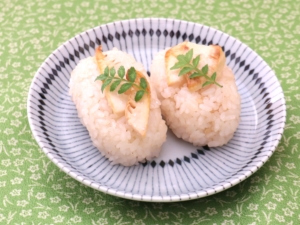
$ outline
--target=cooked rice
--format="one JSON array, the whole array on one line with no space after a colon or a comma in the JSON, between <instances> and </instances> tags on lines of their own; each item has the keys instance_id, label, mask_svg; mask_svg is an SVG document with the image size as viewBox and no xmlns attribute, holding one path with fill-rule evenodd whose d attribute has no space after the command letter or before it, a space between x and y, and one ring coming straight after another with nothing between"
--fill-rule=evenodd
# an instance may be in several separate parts
<instances>
[{"instance_id":1,"label":"cooked rice","mask_svg":"<svg viewBox=\"0 0 300 225\"><path fill-rule=\"evenodd\" d=\"M69 85L70 89L69 92L76 106L81 123L86 127L88 131L94 146L114 164L119 163L126 166L130 166L142 162L146 159L149 160L159 155L161 146L166 139L166 134L167 128L164 120L162 119L159 100L158 100L154 90L152 90L150 111L148 129L145 137L143 138L132 129L127 123L125 116L118 118L112 112L104 95L101 91L101 81L95 82L95 78L99 75L95 61L93 57L89 57L80 61L72 73ZM114 58L115 53L119 55L120 61L126 68L133 66L138 70L144 70L142 64L136 62L132 57L125 53L115 49L105 53L110 57Z\"/></svg>"},{"instance_id":2,"label":"cooked rice","mask_svg":"<svg viewBox=\"0 0 300 225\"><path fill-rule=\"evenodd\" d=\"M161 108L163 116L168 125L177 137L192 143L196 146L203 146L207 145L213 147L224 145L233 137L234 133L238 126L240 113L240 98L235 81L234 75L229 67L225 66L223 73L217 76L217 82L224 86L221 88L216 85L210 85L196 92L190 92L186 86L178 87L169 87L167 83L167 79L165 71L165 51L161 51L155 56L151 66L151 83L156 90L158 97L161 102Z\"/></svg>"}]
</instances>

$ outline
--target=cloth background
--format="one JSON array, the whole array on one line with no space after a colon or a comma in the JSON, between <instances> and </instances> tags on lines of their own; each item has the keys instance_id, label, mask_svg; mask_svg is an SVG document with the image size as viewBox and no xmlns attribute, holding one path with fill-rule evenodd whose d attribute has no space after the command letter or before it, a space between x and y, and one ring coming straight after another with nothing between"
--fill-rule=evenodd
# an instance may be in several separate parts
<instances>
[{"instance_id":1,"label":"cloth background","mask_svg":"<svg viewBox=\"0 0 300 225\"><path fill-rule=\"evenodd\" d=\"M299 147L300 131L299 87L300 63L299 57L300 47L300 0L235 0L231 1L211 0L202 1L190 0L111 0L74 1L46 0L0 0L0 224L166 224L242 224L300 224L300 151ZM26 103L29 87L35 73L46 57L60 45L72 37L92 27L114 21L141 17L161 17L181 19L196 22L219 29L239 39L258 53L272 67L281 83L286 98L287 110L287 120L283 136L274 154L265 165L249 178L234 187L215 195L192 201L173 203L150 203L127 200L107 195L81 184L58 169L41 151L31 133L27 118Z\"/></svg>"}]
</instances>

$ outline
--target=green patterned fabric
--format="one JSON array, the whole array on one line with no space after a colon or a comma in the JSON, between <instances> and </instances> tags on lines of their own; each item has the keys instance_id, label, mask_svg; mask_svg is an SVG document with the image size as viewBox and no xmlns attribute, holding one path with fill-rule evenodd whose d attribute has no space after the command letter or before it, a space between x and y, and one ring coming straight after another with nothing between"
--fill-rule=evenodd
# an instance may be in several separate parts
<instances>
[{"instance_id":1,"label":"green patterned fabric","mask_svg":"<svg viewBox=\"0 0 300 225\"><path fill-rule=\"evenodd\" d=\"M190 0L110 0L73 1L45 0L1 0L0 5L0 215L0 224L159 224L218 224L222 225L241 224L273 224L300 224L300 151L299 147L300 131L299 87L300 69L299 55L300 51L300 0L235 0L231 1L211 0L202 1ZM260 54L277 74L285 93L287 106L287 120L283 137L274 154L260 170L241 183L221 193L197 200L174 203L149 203L127 200L107 195L81 184L58 169L39 148L31 133L27 119L26 104L29 87L35 73L47 56L61 44L77 34L95 26L119 20L140 17L163 17L187 20L207 25L221 30L239 39Z\"/></svg>"}]
</instances>

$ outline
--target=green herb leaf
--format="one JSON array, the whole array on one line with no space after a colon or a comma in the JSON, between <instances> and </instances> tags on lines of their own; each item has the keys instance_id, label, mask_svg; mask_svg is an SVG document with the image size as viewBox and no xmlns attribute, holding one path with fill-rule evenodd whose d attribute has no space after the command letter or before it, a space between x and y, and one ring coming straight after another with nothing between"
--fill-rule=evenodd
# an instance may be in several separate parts
<instances>
[{"instance_id":1,"label":"green herb leaf","mask_svg":"<svg viewBox=\"0 0 300 225\"><path fill-rule=\"evenodd\" d=\"M217 76L216 72L214 72L211 77L211 78L214 82L216 80L216 76Z\"/></svg>"},{"instance_id":2,"label":"green herb leaf","mask_svg":"<svg viewBox=\"0 0 300 225\"><path fill-rule=\"evenodd\" d=\"M114 67L113 66L110 70L110 76L113 77L115 76L116 72Z\"/></svg>"},{"instance_id":3,"label":"green herb leaf","mask_svg":"<svg viewBox=\"0 0 300 225\"><path fill-rule=\"evenodd\" d=\"M116 72L115 68L113 66L110 70L107 66L104 70L104 74L99 75L95 80L101 80L102 82L101 91L103 92L106 87L110 85L109 89L111 92L116 90L117 87L121 84L122 84L118 91L119 95L125 92L133 86L138 89L135 95L135 100L138 101L142 98L145 93L148 93L147 88L147 82L145 78L143 76L140 80L139 84L135 83L136 77L137 76L136 71L134 67L131 67L128 71L128 79L130 80L124 79L125 74L126 74L124 66L120 66L117 72L119 76L115 76Z\"/></svg>"},{"instance_id":4,"label":"green herb leaf","mask_svg":"<svg viewBox=\"0 0 300 225\"><path fill-rule=\"evenodd\" d=\"M135 101L138 102L143 96L145 92L144 90L141 90L137 91L137 92L135 96Z\"/></svg>"},{"instance_id":5,"label":"green herb leaf","mask_svg":"<svg viewBox=\"0 0 300 225\"><path fill-rule=\"evenodd\" d=\"M200 59L200 55L199 55L195 58L194 58L192 62L194 67L197 67L199 63Z\"/></svg>"},{"instance_id":6,"label":"green herb leaf","mask_svg":"<svg viewBox=\"0 0 300 225\"><path fill-rule=\"evenodd\" d=\"M200 69L198 68L200 60L200 55L196 56L193 60L193 49L191 49L184 55L179 55L176 57L178 61L169 69L173 70L176 69L180 69L178 76L181 76L188 73L193 73L188 77L192 79L199 77L203 77L207 80L203 83L202 87L204 87L210 84L215 84L220 87L222 87L223 86L216 82L216 77L217 75L215 71L210 77L208 74L209 69L207 64Z\"/></svg>"},{"instance_id":7,"label":"green herb leaf","mask_svg":"<svg viewBox=\"0 0 300 225\"><path fill-rule=\"evenodd\" d=\"M132 87L133 83L124 83L124 85L123 83L118 91L119 94L121 94L125 92Z\"/></svg>"},{"instance_id":8,"label":"green herb leaf","mask_svg":"<svg viewBox=\"0 0 300 225\"><path fill-rule=\"evenodd\" d=\"M118 75L122 80L124 78L125 74L125 70L124 66L120 66L122 67L119 67L118 71Z\"/></svg>"},{"instance_id":9,"label":"green herb leaf","mask_svg":"<svg viewBox=\"0 0 300 225\"><path fill-rule=\"evenodd\" d=\"M187 64L185 63L189 63L189 60L188 62L185 55L178 55L177 58L179 62Z\"/></svg>"},{"instance_id":10,"label":"green herb leaf","mask_svg":"<svg viewBox=\"0 0 300 225\"><path fill-rule=\"evenodd\" d=\"M111 92L115 90L117 87L118 85L119 87L119 83L120 84L122 80L117 80L115 81L111 84L110 89Z\"/></svg>"},{"instance_id":11,"label":"green herb leaf","mask_svg":"<svg viewBox=\"0 0 300 225\"><path fill-rule=\"evenodd\" d=\"M105 76L109 76L109 68L107 66L104 70L104 74Z\"/></svg>"},{"instance_id":12,"label":"green herb leaf","mask_svg":"<svg viewBox=\"0 0 300 225\"><path fill-rule=\"evenodd\" d=\"M196 72L195 72L188 77L193 78L199 77L202 75Z\"/></svg>"},{"instance_id":13,"label":"green herb leaf","mask_svg":"<svg viewBox=\"0 0 300 225\"><path fill-rule=\"evenodd\" d=\"M191 49L186 53L185 58L186 56L186 60L189 64L191 60L192 60L193 54L193 49Z\"/></svg>"},{"instance_id":14,"label":"green herb leaf","mask_svg":"<svg viewBox=\"0 0 300 225\"><path fill-rule=\"evenodd\" d=\"M177 62L175 65L170 68L172 70L181 68L185 66L186 65L185 61L184 63L180 62Z\"/></svg>"},{"instance_id":15,"label":"green herb leaf","mask_svg":"<svg viewBox=\"0 0 300 225\"><path fill-rule=\"evenodd\" d=\"M202 73L206 75L208 72L208 65L207 64L201 69Z\"/></svg>"},{"instance_id":16,"label":"green herb leaf","mask_svg":"<svg viewBox=\"0 0 300 225\"><path fill-rule=\"evenodd\" d=\"M180 72L178 76L181 76L188 73L194 69L189 67L184 67Z\"/></svg>"},{"instance_id":17,"label":"green herb leaf","mask_svg":"<svg viewBox=\"0 0 300 225\"><path fill-rule=\"evenodd\" d=\"M104 89L111 83L112 79L111 78L107 78L103 83L101 87L101 88L102 93Z\"/></svg>"},{"instance_id":18,"label":"green herb leaf","mask_svg":"<svg viewBox=\"0 0 300 225\"><path fill-rule=\"evenodd\" d=\"M97 77L95 80L96 81L97 80L101 80L101 81L106 79L108 77L104 74L98 76Z\"/></svg>"},{"instance_id":19,"label":"green herb leaf","mask_svg":"<svg viewBox=\"0 0 300 225\"><path fill-rule=\"evenodd\" d=\"M207 86L213 83L209 82L211 81L207 81L201 86L203 87Z\"/></svg>"},{"instance_id":20,"label":"green herb leaf","mask_svg":"<svg viewBox=\"0 0 300 225\"><path fill-rule=\"evenodd\" d=\"M134 82L136 78L136 71L134 67L131 67L128 72L128 78L130 82Z\"/></svg>"},{"instance_id":21,"label":"green herb leaf","mask_svg":"<svg viewBox=\"0 0 300 225\"><path fill-rule=\"evenodd\" d=\"M141 89L146 89L147 88L147 84L146 79L142 77L140 80L140 86L143 88Z\"/></svg>"}]
</instances>

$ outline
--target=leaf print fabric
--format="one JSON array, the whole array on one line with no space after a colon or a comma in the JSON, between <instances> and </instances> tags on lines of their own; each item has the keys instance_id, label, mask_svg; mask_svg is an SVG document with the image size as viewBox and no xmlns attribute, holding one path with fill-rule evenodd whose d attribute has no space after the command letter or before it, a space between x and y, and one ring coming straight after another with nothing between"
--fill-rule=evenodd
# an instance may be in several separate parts
<instances>
[{"instance_id":1,"label":"leaf print fabric","mask_svg":"<svg viewBox=\"0 0 300 225\"><path fill-rule=\"evenodd\" d=\"M299 99L300 73L299 53L300 43L300 0L267 0L261 1L239 0L230 1L212 0L199 1L169 0L114 0L110 1L98 0L87 1L27 0L0 1L0 191L0 223L21 225L30 224L216 224L250 224L300 224L300 175L300 152L299 148L300 128ZM35 73L47 56L63 43L75 35L93 27L110 22L138 17L163 17L181 19L204 24L221 30L239 39L258 53L273 69L281 83L285 94L287 107L287 119L284 134L274 154L260 170L241 183L221 193L197 200L166 204L137 202L110 196L83 185L61 171L54 165L40 149L32 135L27 119L26 103L29 87Z\"/></svg>"}]
</instances>

